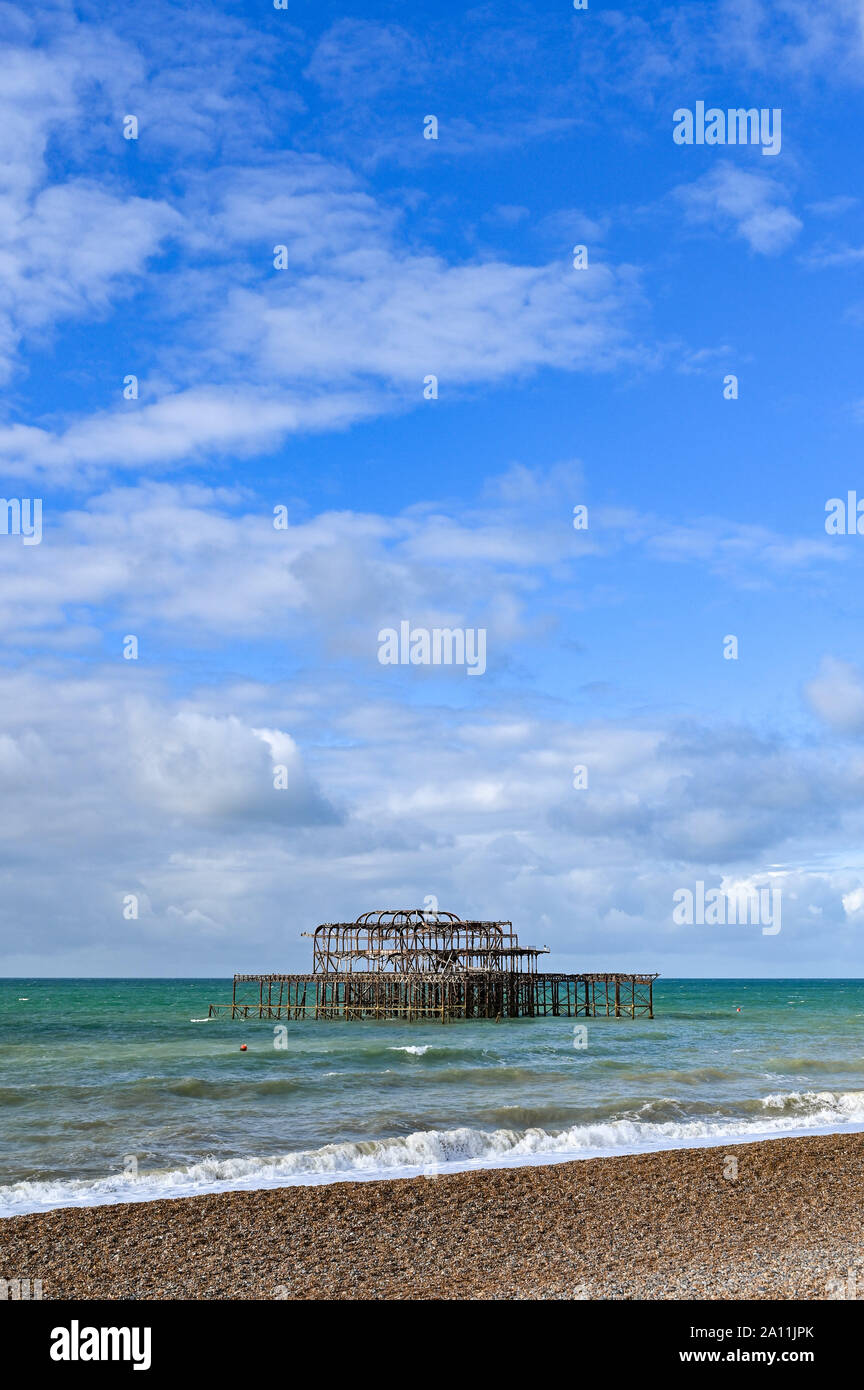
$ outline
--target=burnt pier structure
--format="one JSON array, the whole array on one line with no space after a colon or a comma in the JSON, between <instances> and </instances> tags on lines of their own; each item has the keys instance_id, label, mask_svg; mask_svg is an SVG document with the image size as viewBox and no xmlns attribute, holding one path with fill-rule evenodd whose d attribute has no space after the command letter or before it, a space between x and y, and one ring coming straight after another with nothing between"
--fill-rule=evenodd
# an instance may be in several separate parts
<instances>
[{"instance_id":1,"label":"burnt pier structure","mask_svg":"<svg viewBox=\"0 0 864 1390\"><path fill-rule=\"evenodd\" d=\"M557 973L538 970L538 957L549 953L547 947L521 947L509 921L466 921L449 912L414 909L385 909L364 914L352 923L323 923L310 934L314 943L311 974L236 974L231 1003L210 1004L209 1017L284 1019L382 1019L437 1020L561 1016L653 1018L653 984L657 973Z\"/></svg>"}]
</instances>

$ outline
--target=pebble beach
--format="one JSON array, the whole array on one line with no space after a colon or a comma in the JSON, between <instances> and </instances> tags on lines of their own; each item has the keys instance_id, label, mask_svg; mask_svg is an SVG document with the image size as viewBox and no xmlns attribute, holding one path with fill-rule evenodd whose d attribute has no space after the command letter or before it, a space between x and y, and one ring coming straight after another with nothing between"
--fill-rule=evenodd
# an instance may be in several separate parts
<instances>
[{"instance_id":1,"label":"pebble beach","mask_svg":"<svg viewBox=\"0 0 864 1390\"><path fill-rule=\"evenodd\" d=\"M481 1170L418 1178L218 1193L170 1200L51 1210L0 1221L0 1278L42 1280L42 1299L232 1300L827 1299L864 1293L864 1134L836 1134L578 1161L538 1167Z\"/></svg>"}]
</instances>

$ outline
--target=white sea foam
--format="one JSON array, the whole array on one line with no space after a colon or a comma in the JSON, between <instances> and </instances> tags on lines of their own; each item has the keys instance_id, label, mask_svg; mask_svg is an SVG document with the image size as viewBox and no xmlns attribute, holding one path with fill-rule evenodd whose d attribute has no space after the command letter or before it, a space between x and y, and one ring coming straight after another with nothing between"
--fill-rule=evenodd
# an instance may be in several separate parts
<instances>
[{"instance_id":1,"label":"white sea foam","mask_svg":"<svg viewBox=\"0 0 864 1390\"><path fill-rule=\"evenodd\" d=\"M411 1045L407 1046L394 1046L387 1049L392 1051L403 1052L411 1055L424 1056L429 1049L429 1045Z\"/></svg>"},{"instance_id":2,"label":"white sea foam","mask_svg":"<svg viewBox=\"0 0 864 1390\"><path fill-rule=\"evenodd\" d=\"M864 1091L848 1092L797 1092L770 1094L761 1101L762 1116L653 1122L628 1118L577 1125L555 1134L539 1128L485 1132L466 1127L443 1131L424 1131L383 1140L329 1144L317 1149L272 1156L222 1160L207 1158L186 1168L142 1173L136 1178L124 1173L92 1181L21 1182L0 1188L0 1216L63 1207L174 1198L198 1193L393 1178L485 1168L535 1165L626 1153L709 1146L818 1133L847 1132L864 1130Z\"/></svg>"}]
</instances>

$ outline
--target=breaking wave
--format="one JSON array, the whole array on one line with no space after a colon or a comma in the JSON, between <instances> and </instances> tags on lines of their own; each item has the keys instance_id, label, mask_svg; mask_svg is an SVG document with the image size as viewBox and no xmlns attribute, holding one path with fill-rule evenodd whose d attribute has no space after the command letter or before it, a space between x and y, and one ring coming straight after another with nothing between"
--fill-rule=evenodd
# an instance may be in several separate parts
<instances>
[{"instance_id":1,"label":"breaking wave","mask_svg":"<svg viewBox=\"0 0 864 1390\"><path fill-rule=\"evenodd\" d=\"M557 1133L542 1128L481 1130L465 1127L441 1131L424 1130L401 1137L329 1144L316 1149L271 1156L226 1159L208 1158L184 1168L141 1173L136 1179L123 1173L94 1180L22 1181L0 1188L0 1215L7 1216L65 1206L90 1205L171 1198L221 1191L429 1175L472 1169L560 1162L575 1159L688 1147L697 1147L811 1133L864 1129L864 1092L795 1092L771 1094L747 1105L748 1115L652 1120L633 1116L578 1123Z\"/></svg>"}]
</instances>

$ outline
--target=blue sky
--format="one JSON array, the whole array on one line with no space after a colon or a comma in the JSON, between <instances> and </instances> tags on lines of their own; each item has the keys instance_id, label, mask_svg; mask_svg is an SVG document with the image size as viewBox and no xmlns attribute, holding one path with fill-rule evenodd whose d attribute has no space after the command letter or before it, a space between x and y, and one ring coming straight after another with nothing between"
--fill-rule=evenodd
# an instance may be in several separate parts
<instances>
[{"instance_id":1,"label":"blue sky","mask_svg":"<svg viewBox=\"0 0 864 1390\"><path fill-rule=\"evenodd\" d=\"M864 7L856 0L727 0L662 6L438 5L428 13L396 5L106 4L0 5L0 342L2 495L43 500L42 544L0 534L0 760L4 974L208 974L303 966L302 930L379 906L421 905L428 896L463 915L506 917L568 969L657 969L673 975L864 974L862 537L825 534L825 501L861 490L864 207L857 179L864 79ZM675 925L671 894L696 883L782 887L782 932ZM487 629L488 671L379 665L377 633L400 622ZM672 113L697 103L782 110L782 147L676 145ZM570 525L577 503L590 507L587 532ZM588 246L589 269L573 270L573 245ZM573 765L589 767L588 789L572 788ZM739 660L723 660L725 635L739 637ZM139 638L138 661L122 659L126 634ZM739 399L723 399L726 374L739 377ZM439 377L439 399L423 399L426 375ZM122 398L127 374L138 376L139 399ZM125 116L138 118L138 139L123 139ZM431 113L440 138L422 138Z\"/></svg>"}]
</instances>

